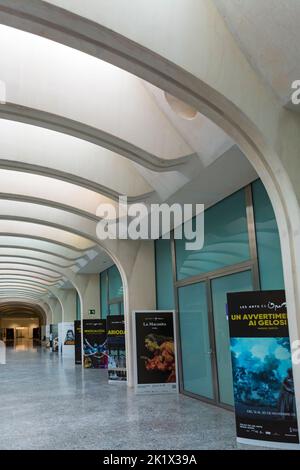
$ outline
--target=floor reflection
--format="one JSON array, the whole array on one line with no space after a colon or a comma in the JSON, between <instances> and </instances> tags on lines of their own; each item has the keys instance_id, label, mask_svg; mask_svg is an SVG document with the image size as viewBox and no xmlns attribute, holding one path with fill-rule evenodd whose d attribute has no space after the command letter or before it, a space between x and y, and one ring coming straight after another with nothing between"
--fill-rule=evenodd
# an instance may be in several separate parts
<instances>
[{"instance_id":1,"label":"floor reflection","mask_svg":"<svg viewBox=\"0 0 300 470\"><path fill-rule=\"evenodd\" d=\"M37 351L40 346L40 342L36 340L32 339L19 338L19 339L12 340L8 340L5 342L6 346L6 348L12 349L18 352L22 352L29 351L37 352Z\"/></svg>"},{"instance_id":2,"label":"floor reflection","mask_svg":"<svg viewBox=\"0 0 300 470\"><path fill-rule=\"evenodd\" d=\"M236 444L234 414L230 412L182 395L136 395L132 389L123 384L108 384L107 371L99 369L83 369L72 361L66 363L58 353L54 353L25 339L14 342L7 350L7 363L0 367L0 400L1 404L0 441L0 450L25 449L84 449L96 450L101 449L164 449L234 449L241 448Z\"/></svg>"}]
</instances>

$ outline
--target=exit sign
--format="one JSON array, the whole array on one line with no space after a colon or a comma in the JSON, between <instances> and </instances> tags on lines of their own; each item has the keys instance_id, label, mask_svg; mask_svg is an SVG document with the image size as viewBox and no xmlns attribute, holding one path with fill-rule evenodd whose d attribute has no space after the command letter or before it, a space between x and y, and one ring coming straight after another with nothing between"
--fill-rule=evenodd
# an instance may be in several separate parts
<instances>
[{"instance_id":1,"label":"exit sign","mask_svg":"<svg viewBox=\"0 0 300 470\"><path fill-rule=\"evenodd\" d=\"M90 315L95 315L96 314L96 310L94 309L90 309L89 312Z\"/></svg>"}]
</instances>

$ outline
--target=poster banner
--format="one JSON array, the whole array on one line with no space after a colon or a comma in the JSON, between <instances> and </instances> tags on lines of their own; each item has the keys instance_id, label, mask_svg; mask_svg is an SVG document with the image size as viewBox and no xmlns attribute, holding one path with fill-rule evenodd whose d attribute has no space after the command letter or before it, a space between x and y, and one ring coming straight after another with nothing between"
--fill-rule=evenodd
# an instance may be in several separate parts
<instances>
[{"instance_id":1,"label":"poster banner","mask_svg":"<svg viewBox=\"0 0 300 470\"><path fill-rule=\"evenodd\" d=\"M246 440L265 441L272 443L282 443L286 445L294 445L299 443L291 353L285 295L285 291L259 291L255 292L232 293L227 295L233 377L237 437L242 443Z\"/></svg>"},{"instance_id":2,"label":"poster banner","mask_svg":"<svg viewBox=\"0 0 300 470\"><path fill-rule=\"evenodd\" d=\"M74 358L75 354L75 339L74 326L74 322L64 322L60 324L61 326L61 348L62 356L65 358Z\"/></svg>"},{"instance_id":3,"label":"poster banner","mask_svg":"<svg viewBox=\"0 0 300 470\"><path fill-rule=\"evenodd\" d=\"M135 344L135 391L138 393L173 393L178 391L177 374L176 336L175 321L175 313L172 311L135 311L134 316Z\"/></svg>"},{"instance_id":4,"label":"poster banner","mask_svg":"<svg viewBox=\"0 0 300 470\"><path fill-rule=\"evenodd\" d=\"M75 320L74 322L75 342L75 364L81 364L82 362L82 356L81 352L82 348L81 339L81 320Z\"/></svg>"},{"instance_id":5,"label":"poster banner","mask_svg":"<svg viewBox=\"0 0 300 470\"><path fill-rule=\"evenodd\" d=\"M107 346L106 323L105 319L93 320L83 320L83 340L84 362L84 368L98 368L107 369L108 361Z\"/></svg>"},{"instance_id":6,"label":"poster banner","mask_svg":"<svg viewBox=\"0 0 300 470\"><path fill-rule=\"evenodd\" d=\"M58 352L58 324L50 324L50 350L52 350L54 352Z\"/></svg>"},{"instance_id":7,"label":"poster banner","mask_svg":"<svg viewBox=\"0 0 300 470\"><path fill-rule=\"evenodd\" d=\"M108 358L108 379L109 383L119 382L123 382L127 380L126 371L126 361L125 338L125 325L124 316L120 315L111 315L107 317L107 336Z\"/></svg>"}]
</instances>

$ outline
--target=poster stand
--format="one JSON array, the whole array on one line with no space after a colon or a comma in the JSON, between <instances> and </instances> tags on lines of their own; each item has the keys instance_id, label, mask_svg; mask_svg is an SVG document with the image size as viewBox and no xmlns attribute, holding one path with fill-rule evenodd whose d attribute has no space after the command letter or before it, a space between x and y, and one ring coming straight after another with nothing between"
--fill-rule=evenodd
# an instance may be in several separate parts
<instances>
[{"instance_id":1,"label":"poster stand","mask_svg":"<svg viewBox=\"0 0 300 470\"><path fill-rule=\"evenodd\" d=\"M285 295L283 290L277 291L258 291L231 293L227 295L234 394L237 441L244 444L249 444L275 448L294 449L300 450L297 418L296 401L293 377L292 363Z\"/></svg>"},{"instance_id":2,"label":"poster stand","mask_svg":"<svg viewBox=\"0 0 300 470\"><path fill-rule=\"evenodd\" d=\"M151 310L133 311L134 365L134 375L135 393L140 394L153 394L178 393L178 375L176 315L174 311Z\"/></svg>"},{"instance_id":3,"label":"poster stand","mask_svg":"<svg viewBox=\"0 0 300 470\"><path fill-rule=\"evenodd\" d=\"M111 315L106 318L107 324L107 337L108 359L108 384L117 383L123 383L127 381L126 359L125 336L125 320L123 315Z\"/></svg>"}]
</instances>

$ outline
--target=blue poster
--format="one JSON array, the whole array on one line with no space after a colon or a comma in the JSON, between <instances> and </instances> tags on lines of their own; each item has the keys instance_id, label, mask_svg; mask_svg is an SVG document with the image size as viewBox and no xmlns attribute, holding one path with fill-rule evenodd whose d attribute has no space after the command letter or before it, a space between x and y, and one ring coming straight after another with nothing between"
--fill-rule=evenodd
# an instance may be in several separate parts
<instances>
[{"instance_id":1,"label":"blue poster","mask_svg":"<svg viewBox=\"0 0 300 470\"><path fill-rule=\"evenodd\" d=\"M284 291L265 291L228 294L228 307L234 394L237 434L238 438L297 444L299 443L295 394L293 378L291 350L288 329L288 321Z\"/></svg>"}]
</instances>

